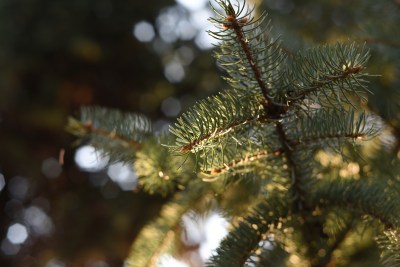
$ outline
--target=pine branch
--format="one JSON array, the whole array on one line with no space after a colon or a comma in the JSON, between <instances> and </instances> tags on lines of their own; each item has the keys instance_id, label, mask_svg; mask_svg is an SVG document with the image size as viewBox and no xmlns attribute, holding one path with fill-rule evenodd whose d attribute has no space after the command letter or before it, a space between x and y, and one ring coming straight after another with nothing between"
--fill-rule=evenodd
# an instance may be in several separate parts
<instances>
[{"instance_id":1,"label":"pine branch","mask_svg":"<svg viewBox=\"0 0 400 267\"><path fill-rule=\"evenodd\" d=\"M83 107L81 110L80 121L70 117L67 128L67 131L79 137L82 142L87 142L95 147L110 158L110 162L114 162L121 161L130 163L134 159L136 151L141 149L143 141L150 136L152 130L150 121L145 117L141 115L132 113L123 113L117 110L97 107Z\"/></svg>"},{"instance_id":2,"label":"pine branch","mask_svg":"<svg viewBox=\"0 0 400 267\"><path fill-rule=\"evenodd\" d=\"M104 129L94 127L94 126L91 120L89 120L85 122L80 122L77 120L73 118L69 118L69 122L68 123L69 127L69 131L79 136L89 136L91 135L109 139L123 143L127 145L133 146L134 148L139 149L141 148L141 144L133 140L131 140L120 135L115 132L117 131L108 131Z\"/></svg>"},{"instance_id":3,"label":"pine branch","mask_svg":"<svg viewBox=\"0 0 400 267\"><path fill-rule=\"evenodd\" d=\"M370 92L366 86L366 81L364 78L369 75L363 72L366 68L366 64L369 58L369 53L364 48L360 48L353 44L348 45L342 44L324 46L310 50L300 55L293 61L291 66L286 73L286 82L287 86L285 98L290 102L296 102L308 98L312 99L317 103L324 106L334 107L343 106L343 103L352 104L351 95L355 95L362 99L366 99L362 94Z\"/></svg>"},{"instance_id":4,"label":"pine branch","mask_svg":"<svg viewBox=\"0 0 400 267\"><path fill-rule=\"evenodd\" d=\"M276 147L277 137L273 130L273 127L266 127L262 125L253 124L249 124L249 127L236 134L234 133L230 135L231 142L222 143L218 146L207 148L202 151L198 160L202 170L204 173L215 177L221 174L228 174L233 175L237 173L241 173L252 172L258 166L262 169L271 165L278 164L281 159L279 156L279 148Z\"/></svg>"},{"instance_id":5,"label":"pine branch","mask_svg":"<svg viewBox=\"0 0 400 267\"><path fill-rule=\"evenodd\" d=\"M225 3L221 1L220 3L226 12L225 16L227 21L221 25L228 30L232 30L235 32L237 40L240 44L241 48L244 53L249 64L254 74L254 77L257 82L266 101L266 105L269 105L272 101L268 94L268 89L264 81L262 80L260 68L257 64L247 40L243 27L250 22L253 18L249 18L251 11L247 11L243 16L240 11L243 11L243 9L238 12L234 10L233 6L229 1ZM264 20L263 16L261 16L261 20Z\"/></svg>"},{"instance_id":6,"label":"pine branch","mask_svg":"<svg viewBox=\"0 0 400 267\"><path fill-rule=\"evenodd\" d=\"M288 129L288 138L292 141L288 144L293 147L302 146L310 146L319 148L329 146L334 149L339 148L344 141L367 140L374 137L378 134L378 129L364 112L357 115L354 110L349 110L346 112L338 112L337 110L323 109L317 109L301 115L295 118L289 118L287 125Z\"/></svg>"},{"instance_id":7,"label":"pine branch","mask_svg":"<svg viewBox=\"0 0 400 267\"><path fill-rule=\"evenodd\" d=\"M257 121L260 115L259 110L258 103L246 97L235 94L235 92L228 92L226 91L216 96L199 101L179 118L175 126L170 128L170 132L177 137L176 144L177 149L183 153L191 151L196 152L214 146L216 142L219 146L218 140L226 137L229 139L229 133L241 130L243 126L251 122Z\"/></svg>"},{"instance_id":8,"label":"pine branch","mask_svg":"<svg viewBox=\"0 0 400 267\"><path fill-rule=\"evenodd\" d=\"M271 117L277 117L279 113L282 113L284 106L276 103L273 98L276 93L281 74L278 71L285 58L285 54L281 52L275 42L264 40L269 31L267 24L263 30L266 15L264 12L257 20L252 15L252 10L244 3L241 7L238 3L236 11L230 0L224 1L215 1L223 9L224 14L220 13L215 7L211 7L215 10L216 18L210 19L220 31L209 31L210 35L218 39L223 41L221 45L221 53L217 54L217 58L221 65L225 67L230 77L228 80L235 88L246 90L258 88L264 99L262 103L267 114Z\"/></svg>"},{"instance_id":9,"label":"pine branch","mask_svg":"<svg viewBox=\"0 0 400 267\"><path fill-rule=\"evenodd\" d=\"M138 143L134 146L140 146L140 143L151 133L152 129L151 122L143 115L131 113L123 113L115 109L95 107L83 107L81 110L81 120L87 128L95 134L99 132L102 135L106 135L108 132L111 139L115 137L127 142L134 143Z\"/></svg>"}]
</instances>

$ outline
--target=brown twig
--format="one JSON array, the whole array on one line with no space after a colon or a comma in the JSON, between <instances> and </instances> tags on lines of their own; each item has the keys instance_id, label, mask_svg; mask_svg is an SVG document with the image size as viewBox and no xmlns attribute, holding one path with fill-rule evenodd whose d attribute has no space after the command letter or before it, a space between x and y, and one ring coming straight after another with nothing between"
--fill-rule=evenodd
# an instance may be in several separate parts
<instances>
[{"instance_id":1,"label":"brown twig","mask_svg":"<svg viewBox=\"0 0 400 267\"><path fill-rule=\"evenodd\" d=\"M137 149L139 149L143 146L140 143L130 139L128 139L118 134L114 131L108 131L100 128L96 128L94 127L92 122L91 121L87 121L82 125L85 130L88 134L94 134L100 136L106 137L111 139L120 141L133 146Z\"/></svg>"},{"instance_id":2,"label":"brown twig","mask_svg":"<svg viewBox=\"0 0 400 267\"><path fill-rule=\"evenodd\" d=\"M282 114L284 114L287 110L283 106L277 105L269 95L268 88L262 77L260 68L257 63L253 55L250 47L244 32L243 27L247 21L251 21L251 19L245 18L238 18L236 13L233 8L228 8L226 12L227 12L227 23L223 25L225 28L233 30L235 33L238 41L254 74L254 77L260 89L266 102L262 103L266 112L270 118L278 118Z\"/></svg>"}]
</instances>

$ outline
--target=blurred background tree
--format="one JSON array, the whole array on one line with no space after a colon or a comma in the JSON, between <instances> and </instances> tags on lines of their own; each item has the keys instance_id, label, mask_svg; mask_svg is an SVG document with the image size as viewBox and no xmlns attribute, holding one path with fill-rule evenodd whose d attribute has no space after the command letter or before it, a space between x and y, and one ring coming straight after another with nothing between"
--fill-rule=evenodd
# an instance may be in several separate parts
<instances>
[{"instance_id":1,"label":"blurred background tree","mask_svg":"<svg viewBox=\"0 0 400 267\"><path fill-rule=\"evenodd\" d=\"M70 146L74 139L63 131L67 116L76 113L81 105L98 105L143 113L153 119L157 130L163 131L176 115L199 99L223 87L210 52L210 39L206 38L207 18L211 15L206 1L162 0L145 3L138 1L82 0L37 0L19 1L3 0L0 5L0 146L0 207L3 214L0 219L0 266L121 266L134 237L145 223L156 215L164 200L159 197L130 192L135 183L134 174L117 165L110 169L88 161L88 155L94 157L90 148L83 150ZM394 134L390 140L399 146L400 121L399 116L399 27L399 1L355 1L327 0L322 1L256 0L260 10L267 10L272 18L275 32L281 34L285 46L290 52L311 44L353 40L368 43L373 50L370 72L383 74L370 87L378 97L368 104L386 119Z\"/></svg>"}]
</instances>

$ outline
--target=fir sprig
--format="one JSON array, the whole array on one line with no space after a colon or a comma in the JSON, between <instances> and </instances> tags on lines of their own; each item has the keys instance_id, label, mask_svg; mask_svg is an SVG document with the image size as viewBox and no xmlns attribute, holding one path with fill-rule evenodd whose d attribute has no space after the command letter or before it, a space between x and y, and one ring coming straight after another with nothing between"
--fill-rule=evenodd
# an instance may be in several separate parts
<instances>
[{"instance_id":1,"label":"fir sprig","mask_svg":"<svg viewBox=\"0 0 400 267\"><path fill-rule=\"evenodd\" d=\"M215 31L209 31L210 35L221 41L221 51L215 54L219 62L227 71L230 76L228 80L235 88L242 89L247 91L252 90L254 95L261 93L264 99L263 105L272 114L276 112L277 103L275 103L274 97L281 77L280 68L285 58L285 54L279 50L279 45L269 37L266 37L270 31L270 27L264 23L266 19L266 14L264 13L257 19L252 15L254 8L248 8L245 2L242 5L238 4L235 9L233 5L230 1L221 0L215 2L223 9L224 13L219 12L217 8L212 7L217 17L210 19L216 26L219 30Z\"/></svg>"},{"instance_id":2,"label":"fir sprig","mask_svg":"<svg viewBox=\"0 0 400 267\"><path fill-rule=\"evenodd\" d=\"M138 143L133 146L141 146L139 145L152 131L152 125L149 119L142 115L128 112L123 113L118 110L114 109L98 107L83 107L81 110L81 115L80 119L84 127L86 127L88 132L94 135L99 134L99 135L108 136L111 138L120 139L121 141L130 142L131 144Z\"/></svg>"},{"instance_id":3,"label":"fir sprig","mask_svg":"<svg viewBox=\"0 0 400 267\"><path fill-rule=\"evenodd\" d=\"M377 127L370 121L368 116L363 112L358 114L353 110L349 110L345 112L339 112L334 109L317 109L294 118L289 117L287 128L288 136L291 141L290 145L294 147L303 145L317 147L325 147L329 146L335 149L339 147L343 142L361 140L366 140L377 135L378 131Z\"/></svg>"},{"instance_id":4,"label":"fir sprig","mask_svg":"<svg viewBox=\"0 0 400 267\"><path fill-rule=\"evenodd\" d=\"M110 162L115 162L119 161L131 163L135 156L135 152L141 149L143 143L150 135L152 131L152 125L149 119L142 115L128 112L124 113L118 110L100 107L81 107L80 121L70 117L67 130L72 133L81 138L81 142L92 145L100 150L99 151L109 157Z\"/></svg>"},{"instance_id":5,"label":"fir sprig","mask_svg":"<svg viewBox=\"0 0 400 267\"><path fill-rule=\"evenodd\" d=\"M265 125L255 122L242 127L241 130L236 133L231 133L224 139L219 141L218 145L207 147L197 153L200 169L207 174L216 175L227 172L231 174L248 172L258 165L268 165L267 162L271 162L279 156L281 151L276 145L277 139L278 138L274 131L274 127L266 127Z\"/></svg>"},{"instance_id":6,"label":"fir sprig","mask_svg":"<svg viewBox=\"0 0 400 267\"><path fill-rule=\"evenodd\" d=\"M368 75L365 71L368 60L370 56L365 47L360 47L354 44L343 44L327 45L312 49L298 55L293 61L285 75L286 83L286 98L288 102L295 102L306 98L312 100L320 105L328 106L332 108L343 107L343 103L352 104L351 96L355 95L360 98L365 100L365 93L370 92L366 86L367 82L365 79Z\"/></svg>"},{"instance_id":7,"label":"fir sprig","mask_svg":"<svg viewBox=\"0 0 400 267\"><path fill-rule=\"evenodd\" d=\"M170 130L177 138L176 143L176 147L180 152L185 153L191 151L196 152L208 147L212 147L216 144L220 145L219 140L228 136L228 133L233 133L241 130L243 126L258 119L260 112L259 104L248 97L238 95L233 92L226 91L217 95L198 102L190 109L181 116Z\"/></svg>"}]
</instances>

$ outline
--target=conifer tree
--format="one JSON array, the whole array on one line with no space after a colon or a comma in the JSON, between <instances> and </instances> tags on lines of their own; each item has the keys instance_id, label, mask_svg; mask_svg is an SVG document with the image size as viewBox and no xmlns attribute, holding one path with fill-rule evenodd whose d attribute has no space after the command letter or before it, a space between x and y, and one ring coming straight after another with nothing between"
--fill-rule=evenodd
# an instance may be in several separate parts
<instances>
[{"instance_id":1,"label":"conifer tree","mask_svg":"<svg viewBox=\"0 0 400 267\"><path fill-rule=\"evenodd\" d=\"M125 266L156 266L161 254L179 254L179 240L182 216L191 210L203 211L215 204L231 222L229 232L206 265L213 266L358 266L360 255L367 255L372 267L378 265L374 258L379 248L382 266L398 266L400 259L400 186L397 172L400 168L392 150L384 146L378 136L387 119L366 109L366 100L375 96L370 94L368 83L372 76L366 72L370 53L364 44L348 43L319 46L296 53L288 52L277 38L273 38L267 15L263 12L258 18L254 14L254 8L227 0L216 0L213 9L216 15L209 20L219 29L209 33L219 41L219 48L215 53L218 64L224 69L229 88L198 102L178 118L168 134L159 136L153 134L150 121L142 115L125 113L110 109L95 107L83 107L80 120L70 118L69 131L89 142L110 157L111 162L125 162L134 166L142 189L150 194L161 194L169 199L160 212L159 217L145 226L134 241ZM382 172L382 159L386 170Z\"/></svg>"}]
</instances>

